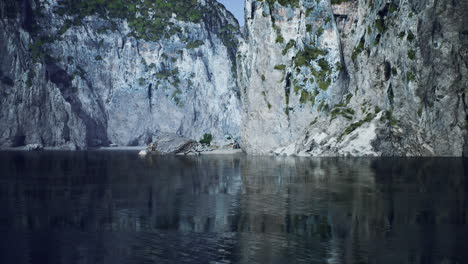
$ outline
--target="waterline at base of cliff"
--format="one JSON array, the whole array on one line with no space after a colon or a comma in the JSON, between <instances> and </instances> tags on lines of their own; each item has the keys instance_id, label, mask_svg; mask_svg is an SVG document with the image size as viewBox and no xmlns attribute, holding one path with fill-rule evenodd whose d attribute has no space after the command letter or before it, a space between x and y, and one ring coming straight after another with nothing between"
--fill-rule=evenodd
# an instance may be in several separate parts
<instances>
[{"instance_id":1,"label":"waterline at base of cliff","mask_svg":"<svg viewBox=\"0 0 468 264\"><path fill-rule=\"evenodd\" d=\"M248 154L319 156L468 156L468 38L466 32L468 5L467 1L359 0L343 0L245 1L245 26L241 28L233 15L215 0L157 1L118 0L113 2L85 1L2 1L0 20L0 149L18 148L80 150L112 146L146 146L169 132L198 142L207 134L217 141L234 140Z\"/></svg>"}]
</instances>

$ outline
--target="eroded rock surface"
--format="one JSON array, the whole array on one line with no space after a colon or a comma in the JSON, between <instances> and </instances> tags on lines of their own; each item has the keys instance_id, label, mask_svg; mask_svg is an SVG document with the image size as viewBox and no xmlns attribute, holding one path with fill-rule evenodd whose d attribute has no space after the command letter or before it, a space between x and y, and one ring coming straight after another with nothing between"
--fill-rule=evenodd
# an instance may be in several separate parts
<instances>
[{"instance_id":1,"label":"eroded rock surface","mask_svg":"<svg viewBox=\"0 0 468 264\"><path fill-rule=\"evenodd\" d=\"M166 155L167 154L176 154L185 153L193 150L199 143L193 140L174 134L165 134L158 137L156 141L148 145L147 152L149 153Z\"/></svg>"},{"instance_id":2,"label":"eroded rock surface","mask_svg":"<svg viewBox=\"0 0 468 264\"><path fill-rule=\"evenodd\" d=\"M206 133L212 134L215 142L227 142L226 135L248 153L311 156L457 156L468 155L468 2L445 0L434 1L396 0L280 0L246 0L246 24L241 37L237 21L225 8L214 0L166 1L111 1L73 1L39 0L3 1L0 10L0 148L13 147L36 143L49 147L77 149L114 144L121 146L145 145L168 133L197 141Z\"/></svg>"},{"instance_id":3,"label":"eroded rock surface","mask_svg":"<svg viewBox=\"0 0 468 264\"><path fill-rule=\"evenodd\" d=\"M226 9L214 0L166 1L66 1L46 0L2 1L0 28L0 147L23 146L32 143L40 143L46 146L75 145L79 148L114 145L125 146L144 145L150 143L159 133L175 133L198 140L204 133L210 133L221 139L227 132L238 138L241 113L239 93L235 81L235 56L240 35L238 23Z\"/></svg>"},{"instance_id":4,"label":"eroded rock surface","mask_svg":"<svg viewBox=\"0 0 468 264\"><path fill-rule=\"evenodd\" d=\"M250 153L270 153L290 155L334 156L339 155L368 156L390 155L427 156L460 156L468 153L467 121L468 79L467 3L462 1L335 1L307 1L266 1L246 0L246 38L239 48L239 82L243 100L244 116L241 136L244 149Z\"/></svg>"}]
</instances>

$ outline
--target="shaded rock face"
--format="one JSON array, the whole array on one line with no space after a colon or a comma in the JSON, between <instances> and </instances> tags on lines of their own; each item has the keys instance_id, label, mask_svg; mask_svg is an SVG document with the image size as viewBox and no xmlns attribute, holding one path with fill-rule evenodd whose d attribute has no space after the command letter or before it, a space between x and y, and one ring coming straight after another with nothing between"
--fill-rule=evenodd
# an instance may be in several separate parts
<instances>
[{"instance_id":1,"label":"shaded rock face","mask_svg":"<svg viewBox=\"0 0 468 264\"><path fill-rule=\"evenodd\" d=\"M167 132L198 141L204 133L212 134L216 141L230 135L248 153L287 155L322 156L350 155L357 156L460 156L468 154L468 22L466 1L363 0L359 1L329 0L246 0L244 37L240 36L238 23L226 9L214 0L160 1L80 1L33 0L11 1L0 0L0 147L12 147L33 144L82 148L112 144L125 145L145 145Z\"/></svg>"},{"instance_id":2,"label":"shaded rock face","mask_svg":"<svg viewBox=\"0 0 468 264\"><path fill-rule=\"evenodd\" d=\"M0 28L0 147L11 147L35 143L51 146L57 146L73 144L80 148L112 144L125 145L141 145L151 142L153 137L161 133L175 133L190 138L199 139L205 132L221 138L227 133L239 138L240 113L239 94L235 79L235 57L239 35L238 21L214 0L194 1L173 1L161 8L161 1L154 1L143 4L133 0L130 5L106 4L90 4L97 1L8 1L2 0Z\"/></svg>"},{"instance_id":3,"label":"shaded rock face","mask_svg":"<svg viewBox=\"0 0 468 264\"><path fill-rule=\"evenodd\" d=\"M467 101L468 97L467 58L467 3L460 1L358 1L266 1L246 0L246 39L239 47L238 80L242 95L244 113L242 131L243 148L251 153L293 154L319 156L350 155L363 155L460 156L467 153Z\"/></svg>"}]
</instances>

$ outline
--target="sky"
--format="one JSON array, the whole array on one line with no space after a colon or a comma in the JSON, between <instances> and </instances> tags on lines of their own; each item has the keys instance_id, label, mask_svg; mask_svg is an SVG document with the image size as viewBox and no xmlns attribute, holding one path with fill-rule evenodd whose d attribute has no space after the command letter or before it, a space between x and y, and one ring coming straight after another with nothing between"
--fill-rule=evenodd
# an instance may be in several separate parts
<instances>
[{"instance_id":1,"label":"sky","mask_svg":"<svg viewBox=\"0 0 468 264\"><path fill-rule=\"evenodd\" d=\"M221 3L232 13L233 13L239 22L240 26L243 26L244 24L244 8L245 0L219 0L217 1Z\"/></svg>"}]
</instances>

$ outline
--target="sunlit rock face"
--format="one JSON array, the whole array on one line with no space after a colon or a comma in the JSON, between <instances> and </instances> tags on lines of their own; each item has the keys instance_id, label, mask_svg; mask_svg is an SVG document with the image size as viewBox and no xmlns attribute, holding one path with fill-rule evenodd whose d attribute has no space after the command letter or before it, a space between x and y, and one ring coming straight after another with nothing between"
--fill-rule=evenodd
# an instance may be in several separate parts
<instances>
[{"instance_id":1,"label":"sunlit rock face","mask_svg":"<svg viewBox=\"0 0 468 264\"><path fill-rule=\"evenodd\" d=\"M238 59L239 85L242 93L244 116L242 130L243 148L250 153L296 154L309 156L350 155L368 156L387 155L460 156L467 152L467 124L468 99L466 18L462 15L468 11L467 3L448 1L298 1L266 1L246 0L246 38L239 48Z\"/></svg>"},{"instance_id":2,"label":"sunlit rock face","mask_svg":"<svg viewBox=\"0 0 468 264\"><path fill-rule=\"evenodd\" d=\"M111 143L122 145L143 145L160 133L175 133L198 140L204 133L209 133L221 140L228 134L235 138L239 137L240 112L239 95L235 79L236 72L235 57L239 35L239 26L234 17L215 1L170 1L169 5L162 1L148 1L143 4L136 0L123 6L118 2L100 4L95 1L27 1L3 2L0 36L0 94L0 147L18 146L32 143L71 148L107 145Z\"/></svg>"},{"instance_id":3,"label":"sunlit rock face","mask_svg":"<svg viewBox=\"0 0 468 264\"><path fill-rule=\"evenodd\" d=\"M468 120L467 20L468 4L462 1L435 1L259 0L246 0L244 35L240 34L238 23L226 9L214 0L167 1L112 1L26 1L2 1L0 8L0 148L37 144L74 149L113 144L124 145L144 145L165 132L197 140L206 133L212 134L216 140L235 138L247 153L312 156L384 156L393 155L426 156L461 156L468 153Z\"/></svg>"}]
</instances>

